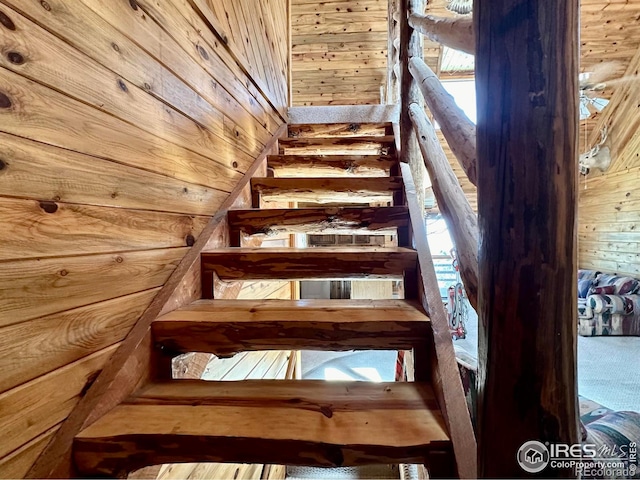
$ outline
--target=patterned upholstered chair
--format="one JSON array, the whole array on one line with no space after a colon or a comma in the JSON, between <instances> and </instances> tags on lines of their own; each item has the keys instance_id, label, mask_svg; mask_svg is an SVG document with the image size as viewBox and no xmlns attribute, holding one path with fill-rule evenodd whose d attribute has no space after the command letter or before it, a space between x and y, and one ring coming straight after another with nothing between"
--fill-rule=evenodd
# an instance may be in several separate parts
<instances>
[{"instance_id":1,"label":"patterned upholstered chair","mask_svg":"<svg viewBox=\"0 0 640 480\"><path fill-rule=\"evenodd\" d=\"M638 292L640 288L640 280L626 276L619 276L588 271L580 271L578 278L578 310L579 314L578 323L578 331L581 336L613 335L640 335L640 296Z\"/></svg>"},{"instance_id":2,"label":"patterned upholstered chair","mask_svg":"<svg viewBox=\"0 0 640 480\"><path fill-rule=\"evenodd\" d=\"M640 413L628 411L614 411L584 397L579 397L580 420L583 444L594 444L601 457L611 457L613 461L634 442L640 451ZM456 348L456 353L463 386L474 429L476 428L477 397L477 361L463 350ZM583 475L582 478L640 478L640 467L633 475L624 477L617 477L609 475L600 477L596 476ZM608 456L603 452L609 452Z\"/></svg>"}]
</instances>

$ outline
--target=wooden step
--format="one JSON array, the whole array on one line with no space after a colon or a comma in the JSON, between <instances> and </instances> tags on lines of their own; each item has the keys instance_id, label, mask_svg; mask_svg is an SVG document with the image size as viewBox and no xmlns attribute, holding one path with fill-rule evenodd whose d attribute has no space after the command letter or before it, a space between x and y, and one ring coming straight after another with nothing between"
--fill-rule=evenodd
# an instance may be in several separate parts
<instances>
[{"instance_id":1,"label":"wooden step","mask_svg":"<svg viewBox=\"0 0 640 480\"><path fill-rule=\"evenodd\" d=\"M360 154L387 155L395 152L395 138L391 135L376 137L367 136L349 137L324 137L302 138L285 138L279 140L280 153L315 154L324 152L336 154Z\"/></svg>"},{"instance_id":2,"label":"wooden step","mask_svg":"<svg viewBox=\"0 0 640 480\"><path fill-rule=\"evenodd\" d=\"M385 176L390 174L392 168L396 166L397 160L395 156L375 155L270 155L268 159L268 167L275 170L278 177L290 176L303 177L333 176L342 175L377 176Z\"/></svg>"},{"instance_id":3,"label":"wooden step","mask_svg":"<svg viewBox=\"0 0 640 480\"><path fill-rule=\"evenodd\" d=\"M321 177L319 178L251 178L251 185L253 197L253 208L260 208L260 200L273 201L300 201L305 202L328 203L332 202L351 203L393 202L397 205L401 205L404 193L402 177Z\"/></svg>"},{"instance_id":4,"label":"wooden step","mask_svg":"<svg viewBox=\"0 0 640 480\"><path fill-rule=\"evenodd\" d=\"M81 474L114 476L153 464L191 462L222 462L302 465L330 467L393 463L429 463L432 456L451 452L451 443L431 386L427 383L383 383L267 380L236 382L181 381L147 385L133 398L115 408L75 436L73 451L76 466Z\"/></svg>"},{"instance_id":5,"label":"wooden step","mask_svg":"<svg viewBox=\"0 0 640 480\"><path fill-rule=\"evenodd\" d=\"M392 132L392 123L339 123L337 124L303 124L289 125L288 129L289 137L294 138L307 137L338 137L369 136L383 136Z\"/></svg>"},{"instance_id":6,"label":"wooden step","mask_svg":"<svg viewBox=\"0 0 640 480\"><path fill-rule=\"evenodd\" d=\"M226 248L201 253L202 272L215 272L220 279L225 281L266 280L299 280L365 278L400 278L407 271L414 274L417 266L417 253L412 249L396 247L364 247L354 248L332 247L308 248Z\"/></svg>"},{"instance_id":7,"label":"wooden step","mask_svg":"<svg viewBox=\"0 0 640 480\"><path fill-rule=\"evenodd\" d=\"M152 323L154 342L175 354L191 352L205 352L225 355L242 351L265 350L298 350L307 349L332 351L369 349L408 350L428 343L430 328L429 319L416 301L391 300L201 300L162 316Z\"/></svg>"},{"instance_id":8,"label":"wooden step","mask_svg":"<svg viewBox=\"0 0 640 480\"><path fill-rule=\"evenodd\" d=\"M392 233L396 228L407 228L409 221L407 207L403 206L395 207L372 207L368 208L350 207L303 208L295 209L266 209L232 210L228 212L229 230L237 230L249 235L257 235L261 234L272 235L284 233L369 234L373 232L384 234Z\"/></svg>"}]
</instances>

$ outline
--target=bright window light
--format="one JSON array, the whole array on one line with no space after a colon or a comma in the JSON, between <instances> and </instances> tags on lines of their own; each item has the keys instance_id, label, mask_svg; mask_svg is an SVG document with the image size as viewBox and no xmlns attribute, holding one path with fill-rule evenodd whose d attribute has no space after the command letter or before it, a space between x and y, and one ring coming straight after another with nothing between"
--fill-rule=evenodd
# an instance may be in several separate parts
<instances>
[{"instance_id":1,"label":"bright window light","mask_svg":"<svg viewBox=\"0 0 640 480\"><path fill-rule=\"evenodd\" d=\"M329 367L324 369L324 376L325 380L351 381L355 379L354 378L342 371L333 367Z\"/></svg>"},{"instance_id":2,"label":"bright window light","mask_svg":"<svg viewBox=\"0 0 640 480\"><path fill-rule=\"evenodd\" d=\"M443 87L453 96L457 104L465 113L474 124L476 123L477 114L476 111L476 101L475 80L452 80L442 82Z\"/></svg>"},{"instance_id":3,"label":"bright window light","mask_svg":"<svg viewBox=\"0 0 640 480\"><path fill-rule=\"evenodd\" d=\"M357 380L345 372L333 367L327 367L324 371L324 376L325 380L342 381L352 381ZM374 367L356 367L352 369L354 372L372 382L381 383L383 380L379 372Z\"/></svg>"},{"instance_id":4,"label":"bright window light","mask_svg":"<svg viewBox=\"0 0 640 480\"><path fill-rule=\"evenodd\" d=\"M353 369L354 371L370 381L379 383L383 381L381 376L377 369L370 367L357 367Z\"/></svg>"}]
</instances>

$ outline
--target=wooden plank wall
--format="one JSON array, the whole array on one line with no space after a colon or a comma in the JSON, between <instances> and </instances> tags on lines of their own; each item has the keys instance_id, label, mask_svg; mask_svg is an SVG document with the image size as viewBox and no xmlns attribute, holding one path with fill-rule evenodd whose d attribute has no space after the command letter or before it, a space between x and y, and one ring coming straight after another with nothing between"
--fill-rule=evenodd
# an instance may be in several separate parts
<instances>
[{"instance_id":1,"label":"wooden plank wall","mask_svg":"<svg viewBox=\"0 0 640 480\"><path fill-rule=\"evenodd\" d=\"M579 264L581 268L596 269L607 272L615 272L640 277L640 102L640 82L630 82L615 89L610 103L597 127L597 131L606 124L609 134L607 145L611 148L612 164L605 174L594 171L585 178L581 176L579 187ZM640 75L640 48L627 69L627 75Z\"/></svg>"},{"instance_id":2,"label":"wooden plank wall","mask_svg":"<svg viewBox=\"0 0 640 480\"><path fill-rule=\"evenodd\" d=\"M292 0L292 55L293 105L380 104L380 87L386 79L387 57L387 0L344 0L321 2L314 0Z\"/></svg>"},{"instance_id":3,"label":"wooden plank wall","mask_svg":"<svg viewBox=\"0 0 640 480\"><path fill-rule=\"evenodd\" d=\"M184 0L110 0L44 1L0 0L0 221L0 371L0 478L21 478L84 391L158 291L207 223L282 123L288 106L287 79L288 61L287 0L205 2ZM238 37L238 25L247 30Z\"/></svg>"},{"instance_id":4,"label":"wooden plank wall","mask_svg":"<svg viewBox=\"0 0 640 480\"><path fill-rule=\"evenodd\" d=\"M380 104L381 88L386 81L387 59L388 0L336 0L320 2L316 0L292 0L292 66L293 104L297 106L314 105L345 105ZM425 61L437 72L441 47L425 38Z\"/></svg>"}]
</instances>

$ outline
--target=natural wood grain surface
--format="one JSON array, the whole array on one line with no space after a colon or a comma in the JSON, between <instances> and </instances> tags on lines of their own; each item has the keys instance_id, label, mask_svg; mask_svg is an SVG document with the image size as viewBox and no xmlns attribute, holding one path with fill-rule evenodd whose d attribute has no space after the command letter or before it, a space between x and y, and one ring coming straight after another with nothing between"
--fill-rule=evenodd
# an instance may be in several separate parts
<instances>
[{"instance_id":1,"label":"natural wood grain surface","mask_svg":"<svg viewBox=\"0 0 640 480\"><path fill-rule=\"evenodd\" d=\"M163 316L152 323L152 330L155 341L171 351L180 352L202 351L222 354L249 350L292 349L336 350L367 349L410 349L425 342L430 329L428 319L417 304L401 300L286 300L253 301L249 300L202 300Z\"/></svg>"},{"instance_id":2,"label":"natural wood grain surface","mask_svg":"<svg viewBox=\"0 0 640 480\"><path fill-rule=\"evenodd\" d=\"M95 373L111 356L117 347L116 345L99 351L78 361L12 389L0 394L0 411L4 412L0 419L0 432L3 440L0 444L0 455L4 456L55 426L64 420L73 408L86 389L88 384L95 379ZM19 414L10 414L14 412L19 412Z\"/></svg>"},{"instance_id":3,"label":"natural wood grain surface","mask_svg":"<svg viewBox=\"0 0 640 480\"><path fill-rule=\"evenodd\" d=\"M372 177L389 175L390 170L397 161L394 156L358 155L280 155L268 157L268 167L275 169L275 175L279 177L310 177L333 176L367 176Z\"/></svg>"},{"instance_id":4,"label":"natural wood grain surface","mask_svg":"<svg viewBox=\"0 0 640 480\"><path fill-rule=\"evenodd\" d=\"M74 456L81 471L86 474L100 473L109 475L149 464L175 460L188 461L208 461L271 462L323 466L335 466L377 463L424 462L430 449L447 449L449 444L440 413L434 409L433 394L430 385L413 383L389 384L308 382L304 384L278 381L267 386L264 382L228 385L228 391L211 384L191 383L183 389L180 384L170 388L168 399L162 394L147 404L121 405L79 434L75 441ZM190 398L174 398L170 392L184 392L191 387ZM235 406L233 397L243 397ZM128 455L132 448L138 453L134 456Z\"/></svg>"},{"instance_id":5,"label":"natural wood grain surface","mask_svg":"<svg viewBox=\"0 0 640 480\"><path fill-rule=\"evenodd\" d=\"M412 181L410 167L404 163L401 167L406 186L407 203L410 213L414 239L418 256L419 276L416 280L418 293L423 307L431 319L433 344L421 349L414 350L415 374L417 380L426 376L431 379L439 406L445 420L452 443L458 477L472 479L477 478L477 457L468 453L476 451L476 439L462 385L447 317L437 285L437 279L424 224L422 210L416 199L415 187Z\"/></svg>"},{"instance_id":6,"label":"natural wood grain surface","mask_svg":"<svg viewBox=\"0 0 640 480\"><path fill-rule=\"evenodd\" d=\"M399 79L400 95L399 99L400 111L398 126L398 132L400 147L400 160L410 165L414 183L416 187L417 199L420 205L424 205L425 189L425 178L423 164L416 136L409 113L409 106L414 103L424 106L424 100L421 95L416 81L411 74L409 68L409 61L414 58L419 59L423 58L424 50L424 37L412 28L408 22L408 17L413 13L423 13L426 7L426 0L400 0L398 6L398 28L399 32L398 41L399 55L396 75Z\"/></svg>"},{"instance_id":7,"label":"natural wood grain surface","mask_svg":"<svg viewBox=\"0 0 640 480\"><path fill-rule=\"evenodd\" d=\"M0 195L49 202L117 207L133 209L204 215L212 215L228 195L224 185L212 188L197 185L158 173L154 173L92 156L78 153L0 132L0 157L3 161L0 185Z\"/></svg>"},{"instance_id":8,"label":"natural wood grain surface","mask_svg":"<svg viewBox=\"0 0 640 480\"><path fill-rule=\"evenodd\" d=\"M0 326L12 325L45 315L63 311L160 286L164 284L187 251L187 247L156 250L42 259L9 261L2 263L3 274L0 280L0 291L4 301L0 307Z\"/></svg>"},{"instance_id":9,"label":"natural wood grain surface","mask_svg":"<svg viewBox=\"0 0 640 480\"><path fill-rule=\"evenodd\" d=\"M506 0L499 2L477 2L474 17L477 37L476 82L478 105L477 154L480 241L479 260L479 289L478 444L479 474L480 478L519 477L524 472L517 461L517 450L527 441L573 444L579 443L576 372L577 266L576 231L578 103L578 52L579 4L578 0L540 1L525 5L517 0ZM548 468L538 474L550 478L574 478L573 469ZM506 29L494 27L505 23L515 27Z\"/></svg>"},{"instance_id":10,"label":"natural wood grain surface","mask_svg":"<svg viewBox=\"0 0 640 480\"><path fill-rule=\"evenodd\" d=\"M470 16L452 17L440 17L432 15L423 15L419 13L414 13L409 18L409 22L412 27L432 40L445 46L471 54L475 54L475 40L473 28L473 20Z\"/></svg>"},{"instance_id":11,"label":"natural wood grain surface","mask_svg":"<svg viewBox=\"0 0 640 480\"><path fill-rule=\"evenodd\" d=\"M3 373L0 379L0 392L7 390L73 362L102 349L121 341L127 334L160 288L156 288L71 310L46 316L0 329L0 367Z\"/></svg>"},{"instance_id":12,"label":"natural wood grain surface","mask_svg":"<svg viewBox=\"0 0 640 480\"><path fill-rule=\"evenodd\" d=\"M416 80L422 92L425 101L435 120L439 125L451 151L453 152L472 185L477 185L476 133L476 127L457 104L453 97L444 88L433 71L420 59L414 58L409 65L409 70Z\"/></svg>"},{"instance_id":13,"label":"natural wood grain surface","mask_svg":"<svg viewBox=\"0 0 640 480\"><path fill-rule=\"evenodd\" d=\"M348 278L388 278L402 276L405 271L415 270L416 264L416 252L410 249L393 247L378 247L344 248L318 247L313 249L277 248L238 248L220 249L202 253L202 265L203 271L216 273L223 280L280 279Z\"/></svg>"},{"instance_id":14,"label":"natural wood grain surface","mask_svg":"<svg viewBox=\"0 0 640 480\"><path fill-rule=\"evenodd\" d=\"M360 136L382 136L386 135L391 125L390 123L362 123L352 122L352 123L312 124L301 124L289 125L288 136L293 138L306 137L350 137L355 135Z\"/></svg>"},{"instance_id":15,"label":"natural wood grain surface","mask_svg":"<svg viewBox=\"0 0 640 480\"><path fill-rule=\"evenodd\" d=\"M164 283L163 287L147 308L114 355L113 359L97 378L56 434L51 442L29 471L28 476L38 478L49 476L69 477L74 473L71 452L72 440L79 430L115 406L135 388L140 381L150 375L149 366L152 347L148 333L150 323L162 312L168 312L200 297L201 292L200 283L199 254L206 245L214 247L228 244L228 234L225 221L226 212L231 206L246 207L251 198L248 192L249 177L259 171L264 174L266 156L272 153L278 138L286 128L282 126L249 170L246 175L223 204L220 211L213 217L190 251L186 253L173 273Z\"/></svg>"},{"instance_id":16,"label":"natural wood grain surface","mask_svg":"<svg viewBox=\"0 0 640 480\"><path fill-rule=\"evenodd\" d=\"M259 195L261 199L266 201L273 200L302 201L322 203L340 202L361 204L363 203L392 201L394 196L402 192L402 179L398 177L364 177L360 178L338 177L331 178L327 177L320 177L316 178L255 178L251 180L252 190Z\"/></svg>"},{"instance_id":17,"label":"natural wood grain surface","mask_svg":"<svg viewBox=\"0 0 640 480\"><path fill-rule=\"evenodd\" d=\"M191 246L206 225L209 217L154 212L135 210L127 210L126 216L119 208L67 204L59 202L28 200L20 200L0 197L0 217L6 226L0 233L0 242L4 247L0 253L0 261L35 258L58 257L72 255L182 247Z\"/></svg>"},{"instance_id":18,"label":"natural wood grain surface","mask_svg":"<svg viewBox=\"0 0 640 480\"><path fill-rule=\"evenodd\" d=\"M408 210L402 206L395 207L337 207L315 208L230 210L227 218L231 229L238 229L249 235L263 234L272 235L282 232L311 233L364 232L368 233L392 231L398 227L402 228L408 225Z\"/></svg>"},{"instance_id":19,"label":"natural wood grain surface","mask_svg":"<svg viewBox=\"0 0 640 480\"><path fill-rule=\"evenodd\" d=\"M432 188L445 221L455 248L460 272L467 297L473 308L477 310L478 284L478 250L479 246L477 217L471 208L453 172L437 138L435 129L420 106L413 104L410 109L411 116L422 153L423 160L432 183Z\"/></svg>"},{"instance_id":20,"label":"natural wood grain surface","mask_svg":"<svg viewBox=\"0 0 640 480\"><path fill-rule=\"evenodd\" d=\"M390 136L377 137L365 136L360 137L355 136L353 137L330 137L290 138L282 139L280 143L280 152L286 154L324 154L345 155L353 154L388 155L395 151L394 138Z\"/></svg>"},{"instance_id":21,"label":"natural wood grain surface","mask_svg":"<svg viewBox=\"0 0 640 480\"><path fill-rule=\"evenodd\" d=\"M0 460L0 478L13 479L24 478L31 466L51 439L60 426L55 426L35 438L10 454Z\"/></svg>"},{"instance_id":22,"label":"natural wood grain surface","mask_svg":"<svg viewBox=\"0 0 640 480\"><path fill-rule=\"evenodd\" d=\"M638 224L640 216L640 204L637 185L640 180L640 106L636 100L640 95L640 81L617 86L610 103L604 111L597 117L598 123L587 144L580 143L579 148L583 151L599 141L600 129L606 125L608 133L607 146L611 149L612 163L606 173L592 169L587 177L580 177L578 220L578 251L580 268L584 268L629 275L636 277L640 276L640 228ZM640 71L640 47L626 70L626 75L637 75Z\"/></svg>"},{"instance_id":23,"label":"natural wood grain surface","mask_svg":"<svg viewBox=\"0 0 640 480\"><path fill-rule=\"evenodd\" d=\"M287 14L287 3L282 0L271 2L260 1L256 2L224 0L220 1L206 0L195 0L193 3L198 12L206 18L208 26L222 41L239 64L249 71L254 82L276 108L283 114L289 102L287 83L287 74L289 67Z\"/></svg>"}]
</instances>

